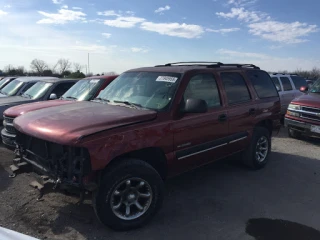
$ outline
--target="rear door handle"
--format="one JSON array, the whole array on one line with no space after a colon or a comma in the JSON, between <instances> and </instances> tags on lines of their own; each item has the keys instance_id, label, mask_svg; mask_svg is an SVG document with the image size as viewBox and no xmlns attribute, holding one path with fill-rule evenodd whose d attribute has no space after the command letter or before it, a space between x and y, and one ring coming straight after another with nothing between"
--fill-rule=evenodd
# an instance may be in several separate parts
<instances>
[{"instance_id":1,"label":"rear door handle","mask_svg":"<svg viewBox=\"0 0 320 240\"><path fill-rule=\"evenodd\" d=\"M218 120L221 122L223 122L227 120L227 114L221 114L220 116L219 114Z\"/></svg>"},{"instance_id":2,"label":"rear door handle","mask_svg":"<svg viewBox=\"0 0 320 240\"><path fill-rule=\"evenodd\" d=\"M255 108L251 108L250 110L249 108L249 114L251 115L255 114L256 111Z\"/></svg>"}]
</instances>

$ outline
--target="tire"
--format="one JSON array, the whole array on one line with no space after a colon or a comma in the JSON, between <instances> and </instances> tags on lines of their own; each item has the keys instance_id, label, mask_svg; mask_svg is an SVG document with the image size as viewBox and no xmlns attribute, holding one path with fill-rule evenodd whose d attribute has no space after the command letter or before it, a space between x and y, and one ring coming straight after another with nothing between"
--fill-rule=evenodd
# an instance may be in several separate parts
<instances>
[{"instance_id":1,"label":"tire","mask_svg":"<svg viewBox=\"0 0 320 240\"><path fill-rule=\"evenodd\" d=\"M268 129L261 127L256 127L254 129L250 145L248 147L243 153L242 158L242 162L249 167L256 170L263 168L267 163L268 162L271 149L271 139L270 134ZM262 155L263 154L265 153L265 157L263 159L259 154L259 158L257 155L257 151L262 151ZM266 150L258 150L261 148L266 148ZM265 144L263 140L267 141L265 142Z\"/></svg>"},{"instance_id":2,"label":"tire","mask_svg":"<svg viewBox=\"0 0 320 240\"><path fill-rule=\"evenodd\" d=\"M160 176L156 170L147 163L143 161L135 159L124 159L124 160L115 165L102 176L99 188L93 195L93 206L97 217L102 224L114 230L121 231L133 229L141 227L151 220L151 219L161 207L163 200L164 188L164 184ZM126 215L127 207L129 205L131 217ZM136 201L138 205L132 203ZM137 206L141 207L139 212L139 210ZM140 210L142 206L144 210ZM128 179L130 183L128 186ZM143 186L141 182L144 182Z\"/></svg>"},{"instance_id":3,"label":"tire","mask_svg":"<svg viewBox=\"0 0 320 240\"><path fill-rule=\"evenodd\" d=\"M292 129L289 127L288 128L288 136L291 138L300 139L302 135L301 133L297 131Z\"/></svg>"}]
</instances>

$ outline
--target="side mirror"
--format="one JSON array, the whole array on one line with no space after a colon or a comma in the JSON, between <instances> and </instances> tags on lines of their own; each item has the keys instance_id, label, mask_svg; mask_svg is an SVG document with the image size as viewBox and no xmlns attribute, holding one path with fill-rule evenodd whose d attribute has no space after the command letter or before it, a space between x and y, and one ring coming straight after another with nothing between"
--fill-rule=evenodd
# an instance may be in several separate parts
<instances>
[{"instance_id":1,"label":"side mirror","mask_svg":"<svg viewBox=\"0 0 320 240\"><path fill-rule=\"evenodd\" d=\"M301 88L300 86L300 91L305 93L306 92L308 91L308 87L306 86L302 86Z\"/></svg>"},{"instance_id":2,"label":"side mirror","mask_svg":"<svg viewBox=\"0 0 320 240\"><path fill-rule=\"evenodd\" d=\"M182 110L185 113L204 113L208 111L208 107L206 101L205 101L201 99L187 99L185 102L184 106Z\"/></svg>"},{"instance_id":3,"label":"side mirror","mask_svg":"<svg viewBox=\"0 0 320 240\"><path fill-rule=\"evenodd\" d=\"M49 97L49 100L53 100L58 99L57 95L55 93L51 93Z\"/></svg>"}]
</instances>

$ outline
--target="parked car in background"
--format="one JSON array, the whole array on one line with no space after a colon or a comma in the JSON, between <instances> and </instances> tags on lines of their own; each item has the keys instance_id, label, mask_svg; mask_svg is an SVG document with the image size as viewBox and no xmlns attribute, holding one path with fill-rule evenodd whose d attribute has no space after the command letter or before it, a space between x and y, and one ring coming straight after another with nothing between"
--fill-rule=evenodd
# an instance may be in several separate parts
<instances>
[{"instance_id":1,"label":"parked car in background","mask_svg":"<svg viewBox=\"0 0 320 240\"><path fill-rule=\"evenodd\" d=\"M302 135L307 135L307 136L320 138L320 80L317 80L309 90L308 87L302 87L301 90L304 94L297 98L292 101L289 106L285 118L285 125L288 129L288 133L290 137L294 138L298 138Z\"/></svg>"},{"instance_id":2,"label":"parked car in background","mask_svg":"<svg viewBox=\"0 0 320 240\"><path fill-rule=\"evenodd\" d=\"M13 122L17 132L16 143L21 162L29 163L39 172L51 178L59 187L79 189L82 195L87 191L93 192L93 205L97 216L103 224L114 229L121 230L139 227L149 221L161 206L165 179L236 153L242 153L242 161L255 170L266 166L271 148L271 131L280 129L280 100L276 88L269 75L254 65L240 64L205 63L186 63L173 63L152 67L129 70L118 77L101 92L95 100L37 110L17 117Z\"/></svg>"},{"instance_id":3,"label":"parked car in background","mask_svg":"<svg viewBox=\"0 0 320 240\"><path fill-rule=\"evenodd\" d=\"M6 77L0 80L0 90L3 88L13 80L17 78L18 77Z\"/></svg>"},{"instance_id":4,"label":"parked car in background","mask_svg":"<svg viewBox=\"0 0 320 240\"><path fill-rule=\"evenodd\" d=\"M276 73L275 73L270 75L279 92L281 103L281 114L284 116L288 107L289 103L295 98L303 94L300 91L300 87L304 86L304 87L308 85L305 79L304 78L297 75L288 74Z\"/></svg>"},{"instance_id":5,"label":"parked car in background","mask_svg":"<svg viewBox=\"0 0 320 240\"><path fill-rule=\"evenodd\" d=\"M36 83L41 80L50 79L57 79L59 78L51 77L20 77L18 78L17 78L12 81L0 90L0 98L7 97L17 96L21 95L30 88Z\"/></svg>"},{"instance_id":6,"label":"parked car in background","mask_svg":"<svg viewBox=\"0 0 320 240\"><path fill-rule=\"evenodd\" d=\"M78 101L89 101L93 99L108 85L119 75L115 75L113 76L95 76L87 78L80 80L75 84L57 100L49 101L36 102L24 104L9 108L3 113L3 122L4 128L1 133L3 143L7 148L11 149L15 147L15 137L16 131L13 126L14 119L18 116L26 113L44 108L75 103ZM42 100L46 100L45 96ZM54 92L54 90L51 91Z\"/></svg>"},{"instance_id":7,"label":"parked car in background","mask_svg":"<svg viewBox=\"0 0 320 240\"><path fill-rule=\"evenodd\" d=\"M306 79L306 81L309 89L310 87L311 89L311 87L315 81L316 80L312 80Z\"/></svg>"}]
</instances>

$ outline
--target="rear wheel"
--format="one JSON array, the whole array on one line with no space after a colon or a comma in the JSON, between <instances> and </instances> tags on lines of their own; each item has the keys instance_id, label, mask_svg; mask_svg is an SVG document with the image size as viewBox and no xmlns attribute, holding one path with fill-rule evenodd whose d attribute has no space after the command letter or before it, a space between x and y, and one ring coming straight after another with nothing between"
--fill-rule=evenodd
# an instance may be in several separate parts
<instances>
[{"instance_id":1,"label":"rear wheel","mask_svg":"<svg viewBox=\"0 0 320 240\"><path fill-rule=\"evenodd\" d=\"M256 127L254 130L250 145L249 146L244 152L242 158L243 163L248 166L254 169L260 169L264 167L267 163L269 158L269 154L271 150L271 140L269 130L265 128L261 127Z\"/></svg>"},{"instance_id":2,"label":"rear wheel","mask_svg":"<svg viewBox=\"0 0 320 240\"><path fill-rule=\"evenodd\" d=\"M297 139L301 138L302 135L301 132L299 132L290 128L289 126L288 129L288 135L290 138L294 138Z\"/></svg>"},{"instance_id":3,"label":"rear wheel","mask_svg":"<svg viewBox=\"0 0 320 240\"><path fill-rule=\"evenodd\" d=\"M160 208L162 203L164 186L163 182L157 171L148 164L140 160L132 159L128 159L115 166L102 177L99 189L94 195L93 204L98 219L105 225L115 230L127 230L140 227L148 222Z\"/></svg>"}]
</instances>

